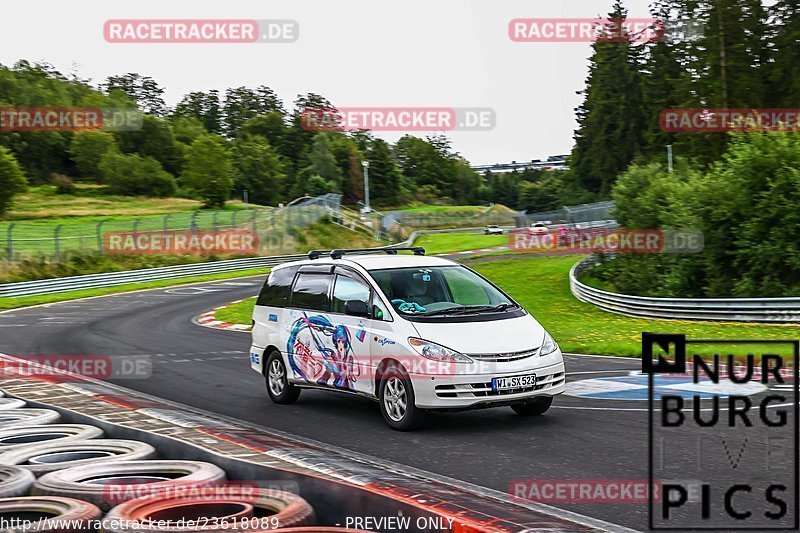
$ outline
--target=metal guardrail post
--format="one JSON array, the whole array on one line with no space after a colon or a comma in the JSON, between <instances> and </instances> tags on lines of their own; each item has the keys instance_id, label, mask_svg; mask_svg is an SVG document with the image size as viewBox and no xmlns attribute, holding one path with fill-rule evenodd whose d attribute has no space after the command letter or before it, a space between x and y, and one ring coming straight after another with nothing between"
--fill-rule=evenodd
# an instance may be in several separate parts
<instances>
[{"instance_id":1,"label":"metal guardrail post","mask_svg":"<svg viewBox=\"0 0 800 533\"><path fill-rule=\"evenodd\" d=\"M105 219L98 221L96 228L97 248L98 255L102 255L104 252L104 245L103 240L102 227L106 221Z\"/></svg>"},{"instance_id":2,"label":"metal guardrail post","mask_svg":"<svg viewBox=\"0 0 800 533\"><path fill-rule=\"evenodd\" d=\"M54 243L56 262L60 262L61 258L60 247L60 232L64 224L58 224L54 230Z\"/></svg>"},{"instance_id":3,"label":"metal guardrail post","mask_svg":"<svg viewBox=\"0 0 800 533\"><path fill-rule=\"evenodd\" d=\"M13 245L12 234L15 223L10 223L7 229L7 256L9 263L13 258Z\"/></svg>"},{"instance_id":4,"label":"metal guardrail post","mask_svg":"<svg viewBox=\"0 0 800 533\"><path fill-rule=\"evenodd\" d=\"M197 220L198 215L199 213L198 211L194 211L191 216L190 225L189 230L193 231L198 229Z\"/></svg>"},{"instance_id":5,"label":"metal guardrail post","mask_svg":"<svg viewBox=\"0 0 800 533\"><path fill-rule=\"evenodd\" d=\"M138 227L141 220L140 218L136 218L134 221L132 231L135 237L138 231Z\"/></svg>"},{"instance_id":6,"label":"metal guardrail post","mask_svg":"<svg viewBox=\"0 0 800 533\"><path fill-rule=\"evenodd\" d=\"M239 211L234 210L233 212L232 210L231 222L231 226L234 227L236 226L236 220L238 212Z\"/></svg>"},{"instance_id":7,"label":"metal guardrail post","mask_svg":"<svg viewBox=\"0 0 800 533\"><path fill-rule=\"evenodd\" d=\"M163 231L166 232L168 231L168 226L169 222L168 222L171 216L171 214L167 214L164 216L163 223Z\"/></svg>"},{"instance_id":8,"label":"metal guardrail post","mask_svg":"<svg viewBox=\"0 0 800 533\"><path fill-rule=\"evenodd\" d=\"M254 233L257 233L257 211L253 210L251 218L252 225L252 229Z\"/></svg>"},{"instance_id":9,"label":"metal guardrail post","mask_svg":"<svg viewBox=\"0 0 800 533\"><path fill-rule=\"evenodd\" d=\"M218 228L218 211L214 211L212 214L212 224L213 232L217 234Z\"/></svg>"}]
</instances>

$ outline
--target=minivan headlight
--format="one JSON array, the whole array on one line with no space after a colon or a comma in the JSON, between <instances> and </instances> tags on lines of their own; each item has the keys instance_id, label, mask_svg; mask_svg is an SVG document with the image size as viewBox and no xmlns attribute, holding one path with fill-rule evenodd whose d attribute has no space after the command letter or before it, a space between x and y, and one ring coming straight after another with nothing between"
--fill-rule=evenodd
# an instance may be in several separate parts
<instances>
[{"instance_id":1,"label":"minivan headlight","mask_svg":"<svg viewBox=\"0 0 800 533\"><path fill-rule=\"evenodd\" d=\"M441 362L468 363L473 363L472 359L460 353L435 343L421 339L415 338L409 338L409 343L415 351L425 358Z\"/></svg>"},{"instance_id":2,"label":"minivan headlight","mask_svg":"<svg viewBox=\"0 0 800 533\"><path fill-rule=\"evenodd\" d=\"M554 352L559 348L557 343L554 340L549 333L545 332L544 337L543 343L540 349L539 355L542 356L547 355Z\"/></svg>"}]
</instances>

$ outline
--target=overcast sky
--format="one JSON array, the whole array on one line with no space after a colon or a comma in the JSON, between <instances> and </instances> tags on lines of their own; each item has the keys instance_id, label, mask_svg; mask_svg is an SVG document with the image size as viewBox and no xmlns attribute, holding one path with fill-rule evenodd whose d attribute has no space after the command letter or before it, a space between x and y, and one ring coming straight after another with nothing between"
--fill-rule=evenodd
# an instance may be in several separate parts
<instances>
[{"instance_id":1,"label":"overcast sky","mask_svg":"<svg viewBox=\"0 0 800 533\"><path fill-rule=\"evenodd\" d=\"M67 74L75 63L80 76L99 83L112 74L134 72L153 77L166 90L165 99L172 106L188 91L268 84L289 106L298 93L317 92L339 107L381 106L386 107L491 107L497 112L497 125L492 131L448 132L455 148L474 164L534 159L570 152L575 121L574 110L581 98L575 93L583 88L591 49L588 43L515 43L509 39L507 30L510 19L555 17L574 18L606 15L613 0L405 0L401 2L366 0L138 0L134 2L27 0L4 3L0 42L0 63L10 65L19 59L48 61ZM213 19L293 19L299 22L300 40L287 44L109 44L103 38L103 23L109 19L140 19L144 18ZM631 17L648 17L647 0L626 0ZM399 135L380 132L379 136L394 141Z\"/></svg>"}]
</instances>

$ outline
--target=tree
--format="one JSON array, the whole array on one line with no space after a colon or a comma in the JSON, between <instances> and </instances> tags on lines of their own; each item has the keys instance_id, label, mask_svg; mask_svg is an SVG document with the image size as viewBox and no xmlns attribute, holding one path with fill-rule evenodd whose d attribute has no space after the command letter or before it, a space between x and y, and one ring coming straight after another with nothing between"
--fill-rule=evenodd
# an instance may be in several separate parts
<instances>
[{"instance_id":1,"label":"tree","mask_svg":"<svg viewBox=\"0 0 800 533\"><path fill-rule=\"evenodd\" d=\"M800 107L800 49L797 45L800 40L800 0L779 0L772 8L772 24L776 29L774 39L774 61L769 68L768 77L769 89L767 105L771 107Z\"/></svg>"},{"instance_id":2,"label":"tree","mask_svg":"<svg viewBox=\"0 0 800 533\"><path fill-rule=\"evenodd\" d=\"M534 182L522 182L519 187L519 197L517 203L517 207L530 213L540 212L553 210L560 207L558 192L553 179L543 179L545 180Z\"/></svg>"},{"instance_id":3,"label":"tree","mask_svg":"<svg viewBox=\"0 0 800 533\"><path fill-rule=\"evenodd\" d=\"M296 186L295 192L299 195L305 193L307 189L306 181L312 176L318 176L330 184L331 192L340 192L342 188L343 178L342 172L331 150L331 145L329 135L324 132L320 132L315 137L312 145L307 157L308 165L304 167L301 173L301 177Z\"/></svg>"},{"instance_id":4,"label":"tree","mask_svg":"<svg viewBox=\"0 0 800 533\"><path fill-rule=\"evenodd\" d=\"M189 149L181 178L181 182L198 193L203 198L205 207L214 208L222 208L230 196L233 185L233 169L230 156L225 145L225 141L218 136L211 134L199 136L193 143Z\"/></svg>"},{"instance_id":5,"label":"tree","mask_svg":"<svg viewBox=\"0 0 800 533\"><path fill-rule=\"evenodd\" d=\"M694 36L688 32L695 19L685 5L685 0L657 0L650 6L653 18L663 21L666 27L664 38L646 45L647 52L645 60L642 65L642 87L644 107L644 120L641 152L649 157L663 158L667 145L675 142L676 134L663 131L660 121L661 110L684 106L693 98L690 89L691 80L688 70L689 44ZM668 30L671 26L687 28L683 34L673 35Z\"/></svg>"},{"instance_id":6,"label":"tree","mask_svg":"<svg viewBox=\"0 0 800 533\"><path fill-rule=\"evenodd\" d=\"M481 180L477 173L470 169L468 163L457 153L452 150L449 139L442 136L431 136L424 140L406 134L395 145L396 157L403 175L412 182L414 189L427 185L435 187L443 196L458 201L468 201L475 193L480 185Z\"/></svg>"},{"instance_id":7,"label":"tree","mask_svg":"<svg viewBox=\"0 0 800 533\"><path fill-rule=\"evenodd\" d=\"M166 105L162 97L164 91L153 78L135 73L127 73L127 74L112 76L108 77L102 87L110 94L115 91L120 91L137 104L137 105L143 112L157 116L163 116L167 110Z\"/></svg>"},{"instance_id":8,"label":"tree","mask_svg":"<svg viewBox=\"0 0 800 533\"><path fill-rule=\"evenodd\" d=\"M287 126L285 122L285 116L279 112L275 111L260 115L255 117L245 122L240 131L241 134L261 136L267 140L271 146L277 149L283 144L287 130Z\"/></svg>"},{"instance_id":9,"label":"tree","mask_svg":"<svg viewBox=\"0 0 800 533\"><path fill-rule=\"evenodd\" d=\"M176 145L175 137L167 121L153 116L144 115L141 130L117 132L120 148L125 153L135 153L156 159L164 169L175 175L179 174L182 165L181 156Z\"/></svg>"},{"instance_id":10,"label":"tree","mask_svg":"<svg viewBox=\"0 0 800 533\"><path fill-rule=\"evenodd\" d=\"M760 0L700 0L692 16L703 24L702 36L689 44L686 70L691 73L690 83L691 99L683 104L688 107L711 108L744 108L749 109L761 107L766 100L765 94L770 89L764 82L770 62L766 12ZM725 133L681 133L676 136L676 153L690 155L701 164L708 165L721 158L726 149L729 138Z\"/></svg>"},{"instance_id":11,"label":"tree","mask_svg":"<svg viewBox=\"0 0 800 533\"><path fill-rule=\"evenodd\" d=\"M178 117L193 117L201 121L209 133L219 134L223 134L222 115L219 93L217 90L211 90L206 93L201 91L191 92L183 97L173 111L173 116Z\"/></svg>"},{"instance_id":12,"label":"tree","mask_svg":"<svg viewBox=\"0 0 800 533\"><path fill-rule=\"evenodd\" d=\"M627 167L639 151L643 127L642 94L637 52L631 41L635 38L629 34L626 39L605 37L601 36L592 46L593 52L590 61L590 70L586 85L584 101L576 111L578 120L578 129L575 133L575 143L570 160L570 167L585 189L603 195L609 194L616 176ZM618 0L607 18L614 21L627 19L627 13Z\"/></svg>"},{"instance_id":13,"label":"tree","mask_svg":"<svg viewBox=\"0 0 800 533\"><path fill-rule=\"evenodd\" d=\"M363 174L361 168L361 155L355 141L342 132L327 132L330 142L330 149L344 178L341 185L341 192L346 203L354 203L363 197Z\"/></svg>"},{"instance_id":14,"label":"tree","mask_svg":"<svg viewBox=\"0 0 800 533\"><path fill-rule=\"evenodd\" d=\"M375 139L371 144L365 159L370 163L368 170L371 202L380 205L390 205L396 202L401 193L400 186L400 173L394 160L388 143L381 139Z\"/></svg>"},{"instance_id":15,"label":"tree","mask_svg":"<svg viewBox=\"0 0 800 533\"><path fill-rule=\"evenodd\" d=\"M175 181L172 175L166 172L154 158L140 156L136 154L124 154L109 150L102 158L99 167L106 182L112 194L164 197L172 195L175 191Z\"/></svg>"},{"instance_id":16,"label":"tree","mask_svg":"<svg viewBox=\"0 0 800 533\"><path fill-rule=\"evenodd\" d=\"M110 151L118 151L118 146L114 136L110 133L98 131L80 131L75 134L72 139L69 150L71 159L75 162L78 172L83 176L99 182L102 180L102 173L99 166L103 156Z\"/></svg>"},{"instance_id":17,"label":"tree","mask_svg":"<svg viewBox=\"0 0 800 533\"><path fill-rule=\"evenodd\" d=\"M228 137L235 137L246 121L257 116L273 112L283 113L283 104L272 89L263 85L254 90L244 87L240 87L226 90L223 108L224 130Z\"/></svg>"},{"instance_id":18,"label":"tree","mask_svg":"<svg viewBox=\"0 0 800 533\"><path fill-rule=\"evenodd\" d=\"M247 190L249 199L252 203L263 205L275 205L282 198L285 176L285 166L279 155L263 137L244 135L237 138L232 144L232 162L234 170L234 189L238 191Z\"/></svg>"},{"instance_id":19,"label":"tree","mask_svg":"<svg viewBox=\"0 0 800 533\"><path fill-rule=\"evenodd\" d=\"M13 197L26 189L27 181L18 163L12 153L4 147L0 146L0 216L4 216L11 205Z\"/></svg>"},{"instance_id":20,"label":"tree","mask_svg":"<svg viewBox=\"0 0 800 533\"><path fill-rule=\"evenodd\" d=\"M356 203L364 200L364 177L362 163L362 157L360 151L356 148L352 146L348 158L348 164L346 185L344 198L346 202Z\"/></svg>"}]
</instances>

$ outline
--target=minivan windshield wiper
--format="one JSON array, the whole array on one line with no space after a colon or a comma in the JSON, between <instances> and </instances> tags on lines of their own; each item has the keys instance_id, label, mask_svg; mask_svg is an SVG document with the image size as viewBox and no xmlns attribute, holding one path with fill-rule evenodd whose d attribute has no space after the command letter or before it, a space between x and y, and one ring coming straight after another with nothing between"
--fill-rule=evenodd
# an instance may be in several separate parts
<instances>
[{"instance_id":1,"label":"minivan windshield wiper","mask_svg":"<svg viewBox=\"0 0 800 533\"><path fill-rule=\"evenodd\" d=\"M450 315L456 315L477 313L484 312L496 312L503 311L511 307L516 307L516 305L506 302L496 305L462 305L428 312L419 314L423 316Z\"/></svg>"}]
</instances>

